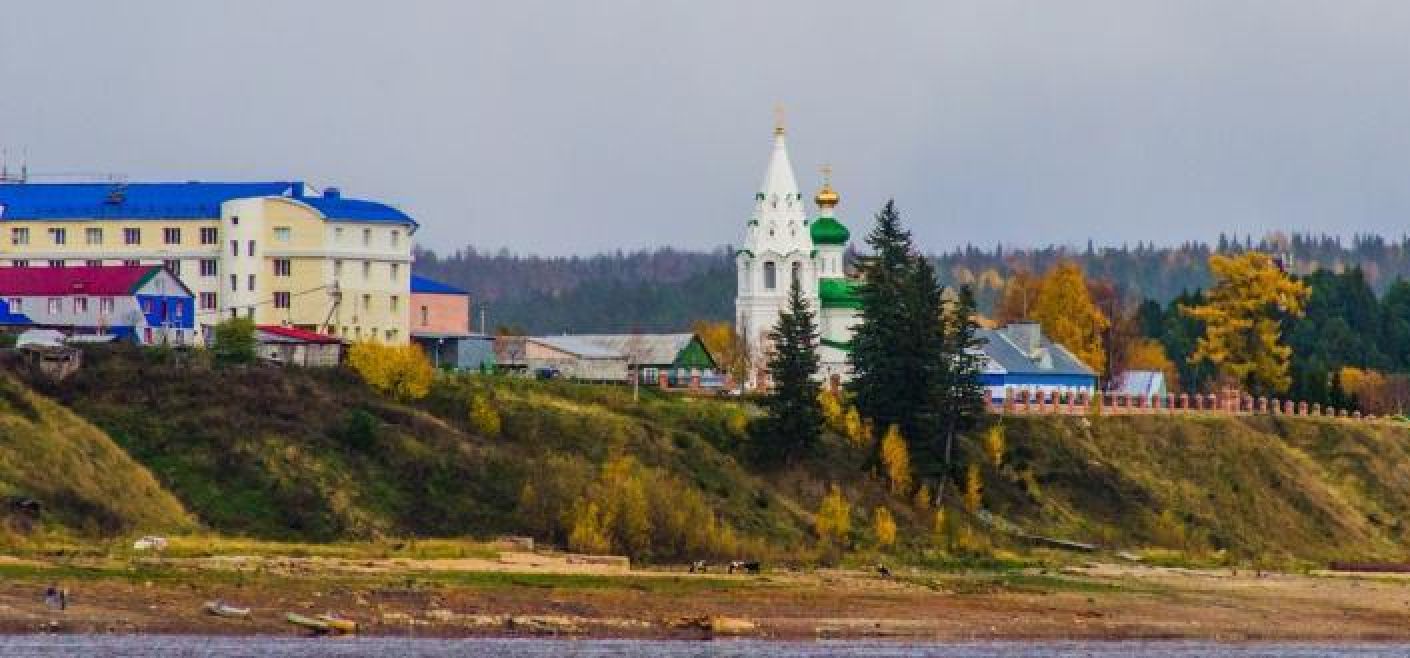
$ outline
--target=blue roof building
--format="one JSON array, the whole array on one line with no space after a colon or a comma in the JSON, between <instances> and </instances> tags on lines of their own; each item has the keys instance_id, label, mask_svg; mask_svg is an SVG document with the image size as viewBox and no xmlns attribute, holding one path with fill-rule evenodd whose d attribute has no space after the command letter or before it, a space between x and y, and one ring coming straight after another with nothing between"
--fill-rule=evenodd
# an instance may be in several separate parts
<instances>
[{"instance_id":1,"label":"blue roof building","mask_svg":"<svg viewBox=\"0 0 1410 658\"><path fill-rule=\"evenodd\" d=\"M985 357L980 379L994 402L1002 402L1009 389L1046 393L1083 391L1095 393L1097 385L1097 373L1061 345L1053 342L1043 335L1039 324L1023 322L996 329L978 331L978 338L984 343L980 349Z\"/></svg>"}]
</instances>

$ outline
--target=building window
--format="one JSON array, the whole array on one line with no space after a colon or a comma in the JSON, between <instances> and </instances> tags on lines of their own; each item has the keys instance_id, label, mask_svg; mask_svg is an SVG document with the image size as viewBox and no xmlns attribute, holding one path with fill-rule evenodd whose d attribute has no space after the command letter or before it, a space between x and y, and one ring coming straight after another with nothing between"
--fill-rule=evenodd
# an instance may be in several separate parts
<instances>
[{"instance_id":1,"label":"building window","mask_svg":"<svg viewBox=\"0 0 1410 658\"><path fill-rule=\"evenodd\" d=\"M214 245L218 244L218 228L214 227L202 227L200 230L200 243L203 245Z\"/></svg>"},{"instance_id":2,"label":"building window","mask_svg":"<svg viewBox=\"0 0 1410 658\"><path fill-rule=\"evenodd\" d=\"M256 288L256 274L249 274L247 282L249 291L254 291Z\"/></svg>"},{"instance_id":3,"label":"building window","mask_svg":"<svg viewBox=\"0 0 1410 658\"><path fill-rule=\"evenodd\" d=\"M115 308L115 300L111 297L103 297L99 299L99 312L105 315L109 315L113 313Z\"/></svg>"},{"instance_id":4,"label":"building window","mask_svg":"<svg viewBox=\"0 0 1410 658\"><path fill-rule=\"evenodd\" d=\"M285 243L290 242L292 232L290 227L275 227L273 230L273 237L276 242Z\"/></svg>"},{"instance_id":5,"label":"building window","mask_svg":"<svg viewBox=\"0 0 1410 658\"><path fill-rule=\"evenodd\" d=\"M200 304L202 310L213 310L217 308L217 295L213 292L202 292L200 295Z\"/></svg>"},{"instance_id":6,"label":"building window","mask_svg":"<svg viewBox=\"0 0 1410 658\"><path fill-rule=\"evenodd\" d=\"M62 260L49 260L48 263L49 267L58 268L62 268L66 266L66 261Z\"/></svg>"},{"instance_id":7,"label":"building window","mask_svg":"<svg viewBox=\"0 0 1410 658\"><path fill-rule=\"evenodd\" d=\"M429 325L429 311L428 307L424 305L420 307L420 325L424 327Z\"/></svg>"},{"instance_id":8,"label":"building window","mask_svg":"<svg viewBox=\"0 0 1410 658\"><path fill-rule=\"evenodd\" d=\"M85 241L87 245L102 245L103 241L103 229L95 227L85 228Z\"/></svg>"},{"instance_id":9,"label":"building window","mask_svg":"<svg viewBox=\"0 0 1410 658\"><path fill-rule=\"evenodd\" d=\"M123 260L122 263L125 266L138 266L141 264L139 260L130 259L128 260Z\"/></svg>"},{"instance_id":10,"label":"building window","mask_svg":"<svg viewBox=\"0 0 1410 658\"><path fill-rule=\"evenodd\" d=\"M56 228L49 228L48 231L51 241L55 245L66 245L66 228Z\"/></svg>"},{"instance_id":11,"label":"building window","mask_svg":"<svg viewBox=\"0 0 1410 658\"><path fill-rule=\"evenodd\" d=\"M397 282L399 279L399 263L392 263L389 267L390 278L392 282Z\"/></svg>"},{"instance_id":12,"label":"building window","mask_svg":"<svg viewBox=\"0 0 1410 658\"><path fill-rule=\"evenodd\" d=\"M84 297L73 297L73 312L76 314L83 313L87 313L88 309L88 298Z\"/></svg>"},{"instance_id":13,"label":"building window","mask_svg":"<svg viewBox=\"0 0 1410 658\"><path fill-rule=\"evenodd\" d=\"M16 297L8 299L9 311L14 314L19 314L23 312L23 298Z\"/></svg>"},{"instance_id":14,"label":"building window","mask_svg":"<svg viewBox=\"0 0 1410 658\"><path fill-rule=\"evenodd\" d=\"M17 260L13 261L14 267L20 268L29 267L29 261L21 259L22 260Z\"/></svg>"},{"instance_id":15,"label":"building window","mask_svg":"<svg viewBox=\"0 0 1410 658\"><path fill-rule=\"evenodd\" d=\"M199 261L199 272L202 277L213 277L218 275L218 261L215 259L203 259Z\"/></svg>"},{"instance_id":16,"label":"building window","mask_svg":"<svg viewBox=\"0 0 1410 658\"><path fill-rule=\"evenodd\" d=\"M291 297L289 292L285 291L273 292L273 301L275 309L286 309L290 308Z\"/></svg>"},{"instance_id":17,"label":"building window","mask_svg":"<svg viewBox=\"0 0 1410 658\"><path fill-rule=\"evenodd\" d=\"M26 227L11 228L11 240L13 245L29 245L29 229Z\"/></svg>"},{"instance_id":18,"label":"building window","mask_svg":"<svg viewBox=\"0 0 1410 658\"><path fill-rule=\"evenodd\" d=\"M141 245L141 229L136 227L128 227L123 229L124 245Z\"/></svg>"},{"instance_id":19,"label":"building window","mask_svg":"<svg viewBox=\"0 0 1410 658\"><path fill-rule=\"evenodd\" d=\"M239 257L239 244L238 240L234 240L230 240L231 254L232 257Z\"/></svg>"},{"instance_id":20,"label":"building window","mask_svg":"<svg viewBox=\"0 0 1410 658\"><path fill-rule=\"evenodd\" d=\"M343 261L339 260L335 260L333 264L333 271L334 277L341 277L343 268Z\"/></svg>"},{"instance_id":21,"label":"building window","mask_svg":"<svg viewBox=\"0 0 1410 658\"><path fill-rule=\"evenodd\" d=\"M774 290L777 285L777 281L776 264L773 262L766 262L764 265L764 286L766 290Z\"/></svg>"},{"instance_id":22,"label":"building window","mask_svg":"<svg viewBox=\"0 0 1410 658\"><path fill-rule=\"evenodd\" d=\"M163 229L163 238L164 244L171 245L179 245L181 242L181 229L176 227L167 227Z\"/></svg>"},{"instance_id":23,"label":"building window","mask_svg":"<svg viewBox=\"0 0 1410 658\"><path fill-rule=\"evenodd\" d=\"M371 295L365 293L362 297L362 307L364 311L370 311L371 305Z\"/></svg>"},{"instance_id":24,"label":"building window","mask_svg":"<svg viewBox=\"0 0 1410 658\"><path fill-rule=\"evenodd\" d=\"M364 280L370 279L371 275L371 267L372 265L370 261L363 261L362 266L362 275Z\"/></svg>"},{"instance_id":25,"label":"building window","mask_svg":"<svg viewBox=\"0 0 1410 658\"><path fill-rule=\"evenodd\" d=\"M392 295L389 300L389 308L391 312L395 313L399 311L399 296L395 295Z\"/></svg>"},{"instance_id":26,"label":"building window","mask_svg":"<svg viewBox=\"0 0 1410 658\"><path fill-rule=\"evenodd\" d=\"M50 315L58 315L61 311L61 299L52 297L47 299L47 310Z\"/></svg>"},{"instance_id":27,"label":"building window","mask_svg":"<svg viewBox=\"0 0 1410 658\"><path fill-rule=\"evenodd\" d=\"M255 309L252 305L246 309L246 317L252 320L254 317Z\"/></svg>"},{"instance_id":28,"label":"building window","mask_svg":"<svg viewBox=\"0 0 1410 658\"><path fill-rule=\"evenodd\" d=\"M385 333L386 340L388 343L392 343L396 342L398 334L396 330L386 330Z\"/></svg>"},{"instance_id":29,"label":"building window","mask_svg":"<svg viewBox=\"0 0 1410 658\"><path fill-rule=\"evenodd\" d=\"M344 236L344 230L340 227L336 227L334 231L334 238L336 243L342 243Z\"/></svg>"},{"instance_id":30,"label":"building window","mask_svg":"<svg viewBox=\"0 0 1410 658\"><path fill-rule=\"evenodd\" d=\"M254 240L248 240L248 256L252 257L255 255L255 251L256 241Z\"/></svg>"},{"instance_id":31,"label":"building window","mask_svg":"<svg viewBox=\"0 0 1410 658\"><path fill-rule=\"evenodd\" d=\"M144 299L141 304L142 312L150 315L153 311L153 301L150 299Z\"/></svg>"},{"instance_id":32,"label":"building window","mask_svg":"<svg viewBox=\"0 0 1410 658\"><path fill-rule=\"evenodd\" d=\"M85 260L85 266L90 267L100 267L104 264L102 260Z\"/></svg>"},{"instance_id":33,"label":"building window","mask_svg":"<svg viewBox=\"0 0 1410 658\"><path fill-rule=\"evenodd\" d=\"M291 261L287 259L275 259L273 262L273 272L275 277L287 277L291 276Z\"/></svg>"},{"instance_id":34,"label":"building window","mask_svg":"<svg viewBox=\"0 0 1410 658\"><path fill-rule=\"evenodd\" d=\"M230 274L229 276L230 286L231 292L238 292L238 279L236 274Z\"/></svg>"},{"instance_id":35,"label":"building window","mask_svg":"<svg viewBox=\"0 0 1410 658\"><path fill-rule=\"evenodd\" d=\"M173 259L171 260L164 260L163 264L173 275L180 276L181 272L181 261Z\"/></svg>"},{"instance_id":36,"label":"building window","mask_svg":"<svg viewBox=\"0 0 1410 658\"><path fill-rule=\"evenodd\" d=\"M396 230L392 230L390 233L390 243L393 248L398 248L400 240L400 231Z\"/></svg>"},{"instance_id":37,"label":"building window","mask_svg":"<svg viewBox=\"0 0 1410 658\"><path fill-rule=\"evenodd\" d=\"M792 275L791 284L801 286L801 263L794 261L791 266L791 273Z\"/></svg>"},{"instance_id":38,"label":"building window","mask_svg":"<svg viewBox=\"0 0 1410 658\"><path fill-rule=\"evenodd\" d=\"M367 247L371 247L372 237L372 229L363 229L363 245Z\"/></svg>"}]
</instances>

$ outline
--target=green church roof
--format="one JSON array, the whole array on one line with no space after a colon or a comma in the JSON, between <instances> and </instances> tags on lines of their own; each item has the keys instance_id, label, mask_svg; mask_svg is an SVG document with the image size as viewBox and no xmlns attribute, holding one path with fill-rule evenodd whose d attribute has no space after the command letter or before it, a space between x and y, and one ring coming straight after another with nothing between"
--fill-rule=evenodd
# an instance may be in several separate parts
<instances>
[{"instance_id":1,"label":"green church roof","mask_svg":"<svg viewBox=\"0 0 1410 658\"><path fill-rule=\"evenodd\" d=\"M838 308L857 309L861 307L861 301L857 296L855 290L857 284L844 278L820 278L819 283L819 295L822 308Z\"/></svg>"},{"instance_id":2,"label":"green church roof","mask_svg":"<svg viewBox=\"0 0 1410 658\"><path fill-rule=\"evenodd\" d=\"M832 217L820 217L810 226L810 233L813 243L821 245L845 245L850 237L849 229Z\"/></svg>"}]
</instances>

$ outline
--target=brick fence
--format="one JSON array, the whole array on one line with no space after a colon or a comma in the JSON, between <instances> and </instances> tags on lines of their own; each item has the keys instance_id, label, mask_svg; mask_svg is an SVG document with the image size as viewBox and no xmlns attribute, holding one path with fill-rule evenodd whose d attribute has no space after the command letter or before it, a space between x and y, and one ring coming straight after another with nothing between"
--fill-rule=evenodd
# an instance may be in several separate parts
<instances>
[{"instance_id":1,"label":"brick fence","mask_svg":"<svg viewBox=\"0 0 1410 658\"><path fill-rule=\"evenodd\" d=\"M1119 393L1055 392L1008 388L1003 403L988 402L988 410L995 414L1036 415L1084 415L1095 413L1102 415L1165 415L1188 414L1245 415L1278 415L1298 417L1329 417L1359 420L1375 420L1375 416L1364 416L1358 411L1350 411L1306 402L1251 396L1234 389L1204 394L1170 394L1147 396Z\"/></svg>"}]
</instances>

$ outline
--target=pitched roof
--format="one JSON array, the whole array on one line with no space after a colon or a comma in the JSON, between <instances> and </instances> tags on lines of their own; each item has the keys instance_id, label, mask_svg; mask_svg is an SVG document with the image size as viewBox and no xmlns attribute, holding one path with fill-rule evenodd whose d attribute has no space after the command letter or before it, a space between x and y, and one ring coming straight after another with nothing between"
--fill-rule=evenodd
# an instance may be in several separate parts
<instances>
[{"instance_id":1,"label":"pitched roof","mask_svg":"<svg viewBox=\"0 0 1410 658\"><path fill-rule=\"evenodd\" d=\"M440 294L468 294L466 291L452 286L420 275L412 274L410 285L411 293Z\"/></svg>"},{"instance_id":2,"label":"pitched roof","mask_svg":"<svg viewBox=\"0 0 1410 658\"><path fill-rule=\"evenodd\" d=\"M694 337L693 333L675 333L671 334L582 334L573 336L625 356L636 356L642 364L661 365L674 363L681 352L686 349Z\"/></svg>"},{"instance_id":3,"label":"pitched roof","mask_svg":"<svg viewBox=\"0 0 1410 658\"><path fill-rule=\"evenodd\" d=\"M272 342L294 342L320 344L337 344L342 342L339 338L328 335L296 328L277 325L258 325L257 330L262 333L273 339Z\"/></svg>"},{"instance_id":4,"label":"pitched roof","mask_svg":"<svg viewBox=\"0 0 1410 658\"><path fill-rule=\"evenodd\" d=\"M1045 336L1039 337L1039 349L1032 355L1025 353L1009 335L1009 327L997 329L980 329L976 335L982 342L981 350L1008 374L1026 374L1087 376L1095 377L1096 373L1063 346L1053 342Z\"/></svg>"},{"instance_id":5,"label":"pitched roof","mask_svg":"<svg viewBox=\"0 0 1410 658\"><path fill-rule=\"evenodd\" d=\"M0 267L0 295L41 296L83 295L106 296L116 296L134 294L149 280L164 269L161 265L139 265L133 266L15 267ZM189 291L174 278L181 287L181 292L190 295Z\"/></svg>"},{"instance_id":6,"label":"pitched roof","mask_svg":"<svg viewBox=\"0 0 1410 658\"><path fill-rule=\"evenodd\" d=\"M336 188L325 189L322 196L308 195L304 183L295 181L249 182L190 182L98 183L0 183L0 220L133 219L216 219L220 217L221 204L234 199L266 197L286 197L309 205L331 220L378 221L415 224L414 220L398 209L378 202L343 198Z\"/></svg>"},{"instance_id":7,"label":"pitched roof","mask_svg":"<svg viewBox=\"0 0 1410 658\"><path fill-rule=\"evenodd\" d=\"M528 339L550 347L582 358L601 359L623 358L626 356L621 352L607 348L586 340L584 336L572 335L561 335L557 336L535 336Z\"/></svg>"}]
</instances>

